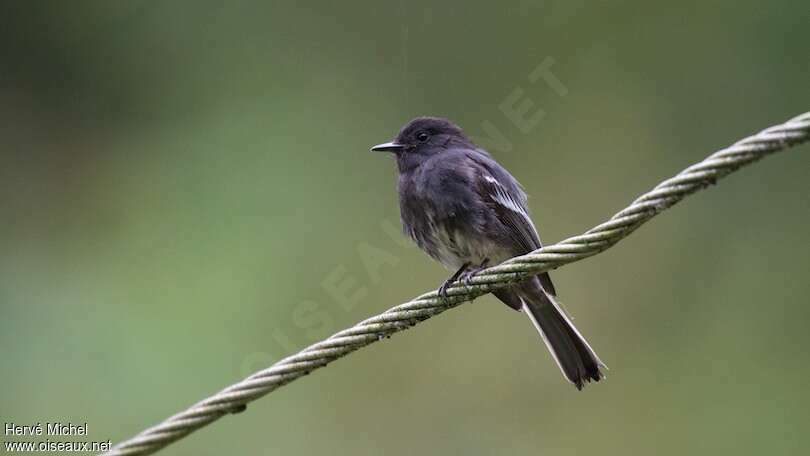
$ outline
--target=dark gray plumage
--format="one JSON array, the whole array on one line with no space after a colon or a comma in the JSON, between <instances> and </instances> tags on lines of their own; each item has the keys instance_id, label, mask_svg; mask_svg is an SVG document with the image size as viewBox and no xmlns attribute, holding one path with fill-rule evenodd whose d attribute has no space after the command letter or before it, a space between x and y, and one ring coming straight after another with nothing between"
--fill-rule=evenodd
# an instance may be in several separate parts
<instances>
[{"instance_id":1,"label":"dark gray plumage","mask_svg":"<svg viewBox=\"0 0 810 456\"><path fill-rule=\"evenodd\" d=\"M520 184L485 151L472 143L458 126L445 119L432 117L420 117L409 122L400 132L394 141L373 147L371 151L387 151L395 153L399 174L398 186L402 224L405 232L420 248L447 267L456 271L439 290L444 293L448 285L458 279L467 280L475 273L490 264L497 264L511 257L527 253L540 247L540 239L528 213L527 198ZM556 292L548 274L543 273L512 287L496 291L494 295L510 307L525 312L538 330L566 378L580 390L586 382L601 380L604 365L575 327L555 299Z\"/></svg>"}]
</instances>

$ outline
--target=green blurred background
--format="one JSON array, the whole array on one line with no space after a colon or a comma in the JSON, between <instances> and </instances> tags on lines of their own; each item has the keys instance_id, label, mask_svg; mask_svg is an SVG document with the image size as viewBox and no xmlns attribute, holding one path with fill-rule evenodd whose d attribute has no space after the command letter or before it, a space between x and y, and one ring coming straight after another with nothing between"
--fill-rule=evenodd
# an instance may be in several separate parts
<instances>
[{"instance_id":1,"label":"green blurred background","mask_svg":"<svg viewBox=\"0 0 810 456\"><path fill-rule=\"evenodd\" d=\"M22 423L54 421L88 422L91 440L121 440L299 348L438 285L448 274L400 236L391 157L368 153L369 146L390 139L411 116L430 114L451 117L475 137L489 137L485 124L494 125L506 141L491 151L525 186L545 242L559 241L601 221L667 176L746 135L810 109L810 8L807 1L677 2L667 6L645 2L529 1L441 5L425 2L98 2L2 2L0 36L0 339L4 363L0 391L0 421ZM265 454L601 454L807 454L810 408L809 301L810 150L805 144L745 170L661 216L611 251L553 273L562 299L609 368L608 380L579 392L566 383L527 319L488 296L348 357L163 450L174 455ZM535 129L523 133L498 108L516 90L546 113ZM527 76L548 57L567 95Z\"/></svg>"}]
</instances>

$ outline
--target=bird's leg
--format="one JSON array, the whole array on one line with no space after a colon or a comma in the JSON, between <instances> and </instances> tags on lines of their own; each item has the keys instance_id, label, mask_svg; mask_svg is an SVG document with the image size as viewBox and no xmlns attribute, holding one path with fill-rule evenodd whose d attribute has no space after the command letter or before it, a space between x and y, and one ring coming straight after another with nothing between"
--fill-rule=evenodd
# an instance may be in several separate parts
<instances>
[{"instance_id":1,"label":"bird's leg","mask_svg":"<svg viewBox=\"0 0 810 456\"><path fill-rule=\"evenodd\" d=\"M439 296L445 301L448 301L447 290L467 269L470 265L470 263L466 262L449 278L439 287L438 292Z\"/></svg>"},{"instance_id":2,"label":"bird's leg","mask_svg":"<svg viewBox=\"0 0 810 456\"><path fill-rule=\"evenodd\" d=\"M467 269L463 274L462 277L465 286L469 288L472 287L471 281L475 274L488 267L489 259L485 258L480 264L472 268Z\"/></svg>"}]
</instances>

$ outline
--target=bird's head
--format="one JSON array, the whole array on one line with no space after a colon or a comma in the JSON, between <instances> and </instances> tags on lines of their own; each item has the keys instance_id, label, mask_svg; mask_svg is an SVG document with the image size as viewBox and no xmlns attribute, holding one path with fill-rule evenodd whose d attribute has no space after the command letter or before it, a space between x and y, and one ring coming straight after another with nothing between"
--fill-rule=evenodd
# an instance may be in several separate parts
<instances>
[{"instance_id":1,"label":"bird's head","mask_svg":"<svg viewBox=\"0 0 810 456\"><path fill-rule=\"evenodd\" d=\"M461 128L447 119L436 117L419 117L412 120L404 126L396 137L394 141L377 145L371 148L371 151L380 152L393 152L397 157L398 162L420 161L453 147L474 147Z\"/></svg>"}]
</instances>

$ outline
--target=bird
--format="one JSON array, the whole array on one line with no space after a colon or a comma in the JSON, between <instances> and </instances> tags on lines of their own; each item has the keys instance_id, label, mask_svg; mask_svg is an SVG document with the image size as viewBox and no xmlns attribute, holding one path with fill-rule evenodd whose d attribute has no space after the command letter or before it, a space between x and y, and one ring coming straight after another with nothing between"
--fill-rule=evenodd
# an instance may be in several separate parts
<instances>
[{"instance_id":1,"label":"bird","mask_svg":"<svg viewBox=\"0 0 810 456\"><path fill-rule=\"evenodd\" d=\"M372 152L389 152L395 157L398 174L397 186L401 220L404 233L414 241L418 247L454 273L439 287L439 295L447 299L447 287L460 280L469 285L473 276L490 265L498 264L512 257L528 253L541 247L540 237L529 213L526 194L520 183L485 150L475 145L459 126L447 119L439 117L417 117L403 126L393 141L373 146ZM544 272L511 286L493 291L494 296L511 308L525 313L539 333L566 380L581 390L586 383L601 381L607 368L575 326L558 301L555 288L548 273Z\"/></svg>"}]
</instances>

